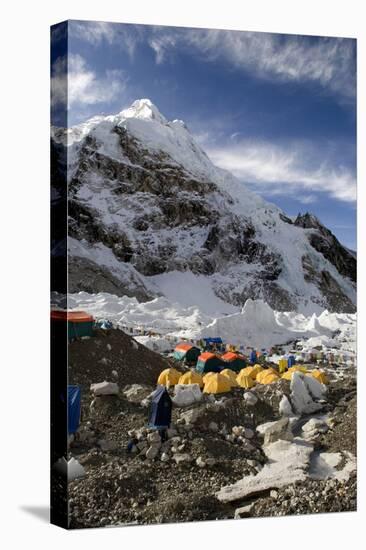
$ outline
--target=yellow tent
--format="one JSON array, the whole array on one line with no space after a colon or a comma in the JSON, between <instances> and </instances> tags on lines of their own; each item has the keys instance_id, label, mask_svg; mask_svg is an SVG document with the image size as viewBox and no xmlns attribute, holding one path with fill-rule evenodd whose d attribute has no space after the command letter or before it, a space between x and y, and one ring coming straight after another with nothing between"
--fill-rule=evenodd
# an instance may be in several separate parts
<instances>
[{"instance_id":1,"label":"yellow tent","mask_svg":"<svg viewBox=\"0 0 366 550\"><path fill-rule=\"evenodd\" d=\"M232 370L228 368L226 368L220 372L221 375L226 377L229 379L231 386L237 386L237 379L236 381L237 374Z\"/></svg>"},{"instance_id":2,"label":"yellow tent","mask_svg":"<svg viewBox=\"0 0 366 550\"><path fill-rule=\"evenodd\" d=\"M158 378L157 384L167 386L167 387L177 385L181 376L181 373L176 370L177 369L171 368L167 368L161 372Z\"/></svg>"},{"instance_id":3,"label":"yellow tent","mask_svg":"<svg viewBox=\"0 0 366 550\"><path fill-rule=\"evenodd\" d=\"M209 372L205 374L202 379L204 384L206 384L206 383L209 379L209 378L215 374L214 372Z\"/></svg>"},{"instance_id":4,"label":"yellow tent","mask_svg":"<svg viewBox=\"0 0 366 550\"><path fill-rule=\"evenodd\" d=\"M256 380L256 377L259 372L263 371L263 367L261 365L257 364L253 365L255 366L250 366L246 367L243 369L241 369L240 373L242 373L246 376L250 376L253 380Z\"/></svg>"},{"instance_id":5,"label":"yellow tent","mask_svg":"<svg viewBox=\"0 0 366 550\"><path fill-rule=\"evenodd\" d=\"M236 379L237 384L241 387L246 388L244 389L249 389L255 385L255 382L252 377L244 372L247 369L242 369L238 375Z\"/></svg>"},{"instance_id":6,"label":"yellow tent","mask_svg":"<svg viewBox=\"0 0 366 550\"><path fill-rule=\"evenodd\" d=\"M228 378L218 373L214 373L213 375L209 377L205 383L203 392L205 393L216 394L228 392L231 390L231 384Z\"/></svg>"},{"instance_id":7,"label":"yellow tent","mask_svg":"<svg viewBox=\"0 0 366 550\"><path fill-rule=\"evenodd\" d=\"M202 377L199 373L192 371L188 371L180 377L178 383L181 384L198 384L202 388L204 384L203 381Z\"/></svg>"},{"instance_id":8,"label":"yellow tent","mask_svg":"<svg viewBox=\"0 0 366 550\"><path fill-rule=\"evenodd\" d=\"M313 376L317 381L323 384L329 384L329 380L325 373L322 371L318 370L315 370L311 371L307 374Z\"/></svg>"},{"instance_id":9,"label":"yellow tent","mask_svg":"<svg viewBox=\"0 0 366 550\"><path fill-rule=\"evenodd\" d=\"M279 367L279 373L281 374L285 372L287 368L288 364L288 363L287 359L283 358L282 357L279 361L278 365Z\"/></svg>"},{"instance_id":10,"label":"yellow tent","mask_svg":"<svg viewBox=\"0 0 366 550\"><path fill-rule=\"evenodd\" d=\"M252 373L250 375L255 381L257 375L258 374L264 370L264 369L261 365L257 364L255 364L252 368Z\"/></svg>"},{"instance_id":11,"label":"yellow tent","mask_svg":"<svg viewBox=\"0 0 366 550\"><path fill-rule=\"evenodd\" d=\"M290 372L298 372L307 373L307 370L305 366L301 365L294 365L289 369L287 370Z\"/></svg>"},{"instance_id":12,"label":"yellow tent","mask_svg":"<svg viewBox=\"0 0 366 550\"><path fill-rule=\"evenodd\" d=\"M281 375L282 380L283 379L289 380L291 381L295 371L288 371Z\"/></svg>"},{"instance_id":13,"label":"yellow tent","mask_svg":"<svg viewBox=\"0 0 366 550\"><path fill-rule=\"evenodd\" d=\"M258 383L263 384L269 384L278 380L279 380L279 376L272 370L274 369L266 369L258 374L256 380Z\"/></svg>"}]
</instances>

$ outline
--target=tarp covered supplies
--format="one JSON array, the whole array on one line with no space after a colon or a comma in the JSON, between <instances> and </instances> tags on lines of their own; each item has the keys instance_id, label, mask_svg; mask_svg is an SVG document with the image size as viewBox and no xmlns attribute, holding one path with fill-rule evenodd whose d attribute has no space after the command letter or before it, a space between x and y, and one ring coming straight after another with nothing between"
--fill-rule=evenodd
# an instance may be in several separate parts
<instances>
[{"instance_id":1,"label":"tarp covered supplies","mask_svg":"<svg viewBox=\"0 0 366 550\"><path fill-rule=\"evenodd\" d=\"M90 315L83 311L52 310L51 313L51 322L56 323L67 323L68 331L68 338L70 342L78 338L85 337L85 336L89 337L93 335L94 318Z\"/></svg>"},{"instance_id":2,"label":"tarp covered supplies","mask_svg":"<svg viewBox=\"0 0 366 550\"><path fill-rule=\"evenodd\" d=\"M228 378L218 373L215 373L207 379L205 383L203 393L216 394L229 392L231 389L231 384Z\"/></svg>"},{"instance_id":3,"label":"tarp covered supplies","mask_svg":"<svg viewBox=\"0 0 366 550\"><path fill-rule=\"evenodd\" d=\"M288 364L288 368L290 368L295 364L296 360L294 355L289 355L288 358L287 362Z\"/></svg>"},{"instance_id":4,"label":"tarp covered supplies","mask_svg":"<svg viewBox=\"0 0 366 550\"><path fill-rule=\"evenodd\" d=\"M68 385L68 394L67 398L68 412L68 433L71 434L75 433L78 429L80 423L81 409L81 391L80 386L76 385Z\"/></svg>"},{"instance_id":5,"label":"tarp covered supplies","mask_svg":"<svg viewBox=\"0 0 366 550\"><path fill-rule=\"evenodd\" d=\"M178 382L181 376L180 372L173 368L167 368L161 372L158 378L157 383L159 385L165 386L169 387L178 384Z\"/></svg>"},{"instance_id":6,"label":"tarp covered supplies","mask_svg":"<svg viewBox=\"0 0 366 550\"><path fill-rule=\"evenodd\" d=\"M172 405L172 401L167 390L164 386L158 386L158 387L153 394L149 410L149 419L148 423L150 427L161 428L169 428L171 421Z\"/></svg>"}]
</instances>

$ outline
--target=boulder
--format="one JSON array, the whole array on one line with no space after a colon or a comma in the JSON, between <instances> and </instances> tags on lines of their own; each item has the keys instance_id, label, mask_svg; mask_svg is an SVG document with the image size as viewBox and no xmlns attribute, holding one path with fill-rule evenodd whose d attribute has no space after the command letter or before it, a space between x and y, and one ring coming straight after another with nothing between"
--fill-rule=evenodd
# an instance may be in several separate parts
<instances>
[{"instance_id":1,"label":"boulder","mask_svg":"<svg viewBox=\"0 0 366 550\"><path fill-rule=\"evenodd\" d=\"M251 516L251 511L253 508L254 503L252 503L247 505L236 509L234 515L234 519L239 519L249 517Z\"/></svg>"},{"instance_id":2,"label":"boulder","mask_svg":"<svg viewBox=\"0 0 366 550\"><path fill-rule=\"evenodd\" d=\"M221 502L229 502L248 498L268 491L271 489L277 489L306 479L309 473L307 473L310 461L310 457L313 450L313 445L299 438L295 438L292 442L283 440L279 440L267 446L265 449L268 461L258 473L256 476L246 476L242 479L231 485L222 487L216 496Z\"/></svg>"},{"instance_id":3,"label":"boulder","mask_svg":"<svg viewBox=\"0 0 366 550\"><path fill-rule=\"evenodd\" d=\"M300 372L295 372L291 381L291 398L292 408L296 414L300 415L307 414L311 414L322 409L323 405L316 400L323 398L326 391L326 387L318 382L316 379Z\"/></svg>"},{"instance_id":4,"label":"boulder","mask_svg":"<svg viewBox=\"0 0 366 550\"><path fill-rule=\"evenodd\" d=\"M90 389L94 394L95 396L106 395L118 395L119 391L119 388L117 383L104 381L105 382L91 384Z\"/></svg>"},{"instance_id":5,"label":"boulder","mask_svg":"<svg viewBox=\"0 0 366 550\"><path fill-rule=\"evenodd\" d=\"M173 404L178 407L186 407L196 403L200 402L202 398L202 394L200 388L198 384L176 384L174 390L175 394L172 400Z\"/></svg>"}]
</instances>

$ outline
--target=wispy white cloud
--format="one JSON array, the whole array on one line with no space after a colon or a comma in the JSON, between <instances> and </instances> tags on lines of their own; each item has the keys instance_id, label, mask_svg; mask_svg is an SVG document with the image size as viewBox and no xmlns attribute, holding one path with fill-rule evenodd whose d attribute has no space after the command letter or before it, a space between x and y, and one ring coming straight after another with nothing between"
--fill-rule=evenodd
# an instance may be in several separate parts
<instances>
[{"instance_id":1,"label":"wispy white cloud","mask_svg":"<svg viewBox=\"0 0 366 550\"><path fill-rule=\"evenodd\" d=\"M82 21L71 21L69 24L69 37L84 41L95 47L100 46L103 42L110 45L116 45L128 53L131 58L133 58L137 44L143 40L143 35L142 26L104 22Z\"/></svg>"},{"instance_id":2,"label":"wispy white cloud","mask_svg":"<svg viewBox=\"0 0 366 550\"><path fill-rule=\"evenodd\" d=\"M81 21L70 21L69 26L69 33L71 37L83 40L96 47L103 43L117 45L133 57L137 46L142 43L148 44L154 52L157 65L172 60L177 53L184 52L200 57L202 62L225 61L229 66L241 69L263 79L287 82L316 82L325 89L344 99L355 98L356 88L355 41L351 39L320 37L321 38L266 33L205 29L196 29Z\"/></svg>"},{"instance_id":3,"label":"wispy white cloud","mask_svg":"<svg viewBox=\"0 0 366 550\"><path fill-rule=\"evenodd\" d=\"M332 38L314 38L292 35L287 35L233 31L192 29L173 29L158 27L153 27L147 39L156 56L156 62L160 64L171 57L176 51L189 49L199 55L203 61L211 62L220 59L225 61L231 66L250 72L263 79L290 82L316 82L324 88L344 98L354 98L356 91L356 72L354 53L355 43L352 39Z\"/></svg>"},{"instance_id":4,"label":"wispy white cloud","mask_svg":"<svg viewBox=\"0 0 366 550\"><path fill-rule=\"evenodd\" d=\"M116 70L106 70L104 77L98 77L94 71L90 69L82 56L71 54L68 58L62 57L56 60L53 67L53 74L51 80L51 91L52 105L54 106L67 104L69 108L76 105L82 106L111 101L117 97L119 97L125 88L127 79L122 71Z\"/></svg>"},{"instance_id":5,"label":"wispy white cloud","mask_svg":"<svg viewBox=\"0 0 366 550\"><path fill-rule=\"evenodd\" d=\"M215 146L206 142L206 151L215 164L230 171L242 181L251 185L256 191L271 195L294 196L301 202L308 204L317 200L316 192L326 193L333 198L350 203L356 201L356 179L354 173L348 168L337 164L333 158L320 158L318 152L303 143L292 143L279 146L265 142L243 141L233 145L230 141L226 146Z\"/></svg>"}]
</instances>

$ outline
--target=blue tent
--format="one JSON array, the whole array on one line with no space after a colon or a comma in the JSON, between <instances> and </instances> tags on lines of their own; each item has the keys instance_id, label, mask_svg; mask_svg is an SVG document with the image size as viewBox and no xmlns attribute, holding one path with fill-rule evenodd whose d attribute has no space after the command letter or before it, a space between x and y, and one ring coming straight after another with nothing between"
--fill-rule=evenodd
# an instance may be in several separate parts
<instances>
[{"instance_id":1,"label":"blue tent","mask_svg":"<svg viewBox=\"0 0 366 550\"><path fill-rule=\"evenodd\" d=\"M288 368L291 368L295 363L295 357L293 355L289 355L288 358Z\"/></svg>"},{"instance_id":2,"label":"blue tent","mask_svg":"<svg viewBox=\"0 0 366 550\"><path fill-rule=\"evenodd\" d=\"M149 416L149 422L148 420L149 427L162 428L168 428L171 422L172 406L172 401L167 390L165 386L159 385L153 395L152 400L150 405Z\"/></svg>"},{"instance_id":3,"label":"blue tent","mask_svg":"<svg viewBox=\"0 0 366 550\"><path fill-rule=\"evenodd\" d=\"M79 426L81 413L81 391L79 386L75 385L68 385L68 433L71 434L76 432Z\"/></svg>"},{"instance_id":4,"label":"blue tent","mask_svg":"<svg viewBox=\"0 0 366 550\"><path fill-rule=\"evenodd\" d=\"M222 344L223 342L221 337L206 337L208 338L203 338L204 342L205 340L206 345L215 344Z\"/></svg>"}]
</instances>

